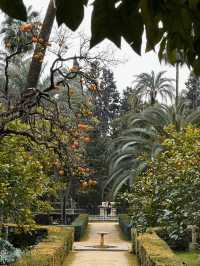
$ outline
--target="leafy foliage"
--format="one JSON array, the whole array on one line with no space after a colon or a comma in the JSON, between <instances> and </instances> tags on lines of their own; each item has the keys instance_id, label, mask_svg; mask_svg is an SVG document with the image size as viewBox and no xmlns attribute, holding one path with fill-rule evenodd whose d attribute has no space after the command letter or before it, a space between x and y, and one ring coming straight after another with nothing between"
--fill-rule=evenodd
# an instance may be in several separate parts
<instances>
[{"instance_id":1,"label":"leafy foliage","mask_svg":"<svg viewBox=\"0 0 200 266\"><path fill-rule=\"evenodd\" d=\"M120 112L121 114L125 114L130 111L135 112L140 112L142 110L143 106L141 99L134 89L135 88L129 87L127 87L127 88L123 90L123 94L120 101Z\"/></svg>"},{"instance_id":2,"label":"leafy foliage","mask_svg":"<svg viewBox=\"0 0 200 266\"><path fill-rule=\"evenodd\" d=\"M13 19L12 17L6 16L1 25L1 29L0 32L3 33L3 42L6 49L7 50L12 53L14 52L26 43L30 43L31 44L23 48L23 52L27 51L31 51L33 48L33 44L31 43L33 34L33 32L24 32L20 31L20 28L23 24L23 22L19 20ZM39 13L35 11L33 11L31 6L30 5L27 9L27 19L28 23L34 23L38 24L38 21ZM36 34L39 29L38 28L36 32L34 28L34 34Z\"/></svg>"},{"instance_id":3,"label":"leafy foliage","mask_svg":"<svg viewBox=\"0 0 200 266\"><path fill-rule=\"evenodd\" d=\"M157 44L160 43L159 57L163 59L163 55L166 51L167 60L172 64L175 64L177 60L176 55L179 50L187 59L188 64L194 68L195 73L200 73L200 50L198 45L199 41L199 30L200 32L199 16L200 12L198 0L194 0L178 1L174 0L170 1L158 1L138 0L134 1L126 0L119 1L115 0L95 0L93 4L94 7L92 17L92 34L91 45L92 47L106 38L110 40L120 47L122 36L129 43L136 53L140 54L141 49L143 32L145 31L147 39L146 46L147 51L154 49ZM64 23L73 30L77 29L84 17L84 7L89 2L86 0L71 0L67 1L61 0L56 0L57 12L57 18L58 24ZM9 15L19 19L25 20L27 16L24 5L22 0L13 1L0 0L0 8Z\"/></svg>"},{"instance_id":4,"label":"leafy foliage","mask_svg":"<svg viewBox=\"0 0 200 266\"><path fill-rule=\"evenodd\" d=\"M110 123L111 125L111 121L118 117L119 113L119 102L120 98L119 93L117 90L116 84L115 84L113 72L109 69L103 68L102 74L100 75L99 80L99 84L98 93L96 93L95 98L94 113L96 117L97 117L99 121L97 129L97 134L99 130L99 135L103 135L106 136L106 135L111 133L112 129Z\"/></svg>"},{"instance_id":5,"label":"leafy foliage","mask_svg":"<svg viewBox=\"0 0 200 266\"><path fill-rule=\"evenodd\" d=\"M199 77L195 75L195 74L191 72L189 77L186 83L186 90L184 92L184 98L189 101L189 105L191 109L196 110L200 105L200 82Z\"/></svg>"},{"instance_id":6,"label":"leafy foliage","mask_svg":"<svg viewBox=\"0 0 200 266\"><path fill-rule=\"evenodd\" d=\"M84 16L84 5L86 5L88 1L89 0L83 0L67 1L67 2L64 0L56 0L57 14L57 19L58 25L62 25L60 24L65 23L70 29L75 30L76 30L82 21L82 20Z\"/></svg>"},{"instance_id":7,"label":"leafy foliage","mask_svg":"<svg viewBox=\"0 0 200 266\"><path fill-rule=\"evenodd\" d=\"M146 109L142 112L141 113L130 116L130 124L134 127L142 126L154 128L158 134L162 135L163 136L167 136L168 134L169 133L165 132L165 127L166 127L171 124L175 126L177 131L181 130L182 129L188 124L192 124L198 126L199 126L200 120L200 113L198 109L195 111L190 112L187 106L187 102L180 102L176 108L174 105L170 106L164 105L165 104L153 106Z\"/></svg>"},{"instance_id":8,"label":"leafy foliage","mask_svg":"<svg viewBox=\"0 0 200 266\"><path fill-rule=\"evenodd\" d=\"M0 175L1 179L0 186L0 205L3 217L8 220L11 219L18 224L33 224L32 215L32 211L47 211L50 207L49 203L45 199L48 193L51 194L55 191L58 185L54 185L54 189L51 185L51 174L52 168L51 162L53 161L54 157L50 150L46 150L43 146L31 145L25 137L9 136L5 137L0 149Z\"/></svg>"},{"instance_id":9,"label":"leafy foliage","mask_svg":"<svg viewBox=\"0 0 200 266\"><path fill-rule=\"evenodd\" d=\"M129 113L128 128L121 132L117 138L113 139L108 149L109 173L109 177L105 185L105 191L108 190L112 196L115 196L122 187L127 181L134 183L134 179L140 172L145 170L146 166L146 163L143 155L145 154L146 159L153 159L162 149L160 144L166 137L170 137L168 132L165 128L171 124L175 126L177 132L181 131L186 125L191 124L198 126L200 121L200 114L199 110L189 113L186 103L182 102L177 106L156 105L146 108L142 113Z\"/></svg>"},{"instance_id":10,"label":"leafy foliage","mask_svg":"<svg viewBox=\"0 0 200 266\"><path fill-rule=\"evenodd\" d=\"M22 256L22 252L18 249L14 248L12 244L11 245L8 241L1 239L0 240L0 265L10 264L10 263L14 262L14 261Z\"/></svg>"},{"instance_id":11,"label":"leafy foliage","mask_svg":"<svg viewBox=\"0 0 200 266\"><path fill-rule=\"evenodd\" d=\"M50 226L48 228L47 226L48 234L47 238L40 242L36 247L31 249L31 251L26 254L20 259L13 263L13 266L38 265L42 265L51 266L55 261L57 265L62 265L65 258L69 253L72 249L74 238L74 232L73 228L66 227Z\"/></svg>"},{"instance_id":12,"label":"leafy foliage","mask_svg":"<svg viewBox=\"0 0 200 266\"><path fill-rule=\"evenodd\" d=\"M74 221L72 224L72 225L74 228L74 237L75 241L80 241L81 237L86 233L86 231L88 224L88 214L80 214Z\"/></svg>"},{"instance_id":13,"label":"leafy foliage","mask_svg":"<svg viewBox=\"0 0 200 266\"><path fill-rule=\"evenodd\" d=\"M132 192L124 196L129 199L131 207L131 212L133 216L133 222L136 227L144 229L150 226L165 226L169 232L170 238L177 239L181 239L186 231L188 225L194 224L199 225L200 207L199 197L198 197L200 181L200 171L199 167L200 153L199 143L200 135L200 130L189 125L178 133L172 125L165 130L169 133L170 137L165 139L162 143L165 152L160 153L153 161L148 162L148 169L145 174L136 177Z\"/></svg>"},{"instance_id":14,"label":"leafy foliage","mask_svg":"<svg viewBox=\"0 0 200 266\"><path fill-rule=\"evenodd\" d=\"M22 0L17 0L14 2L10 0L1 0L0 3L0 7L4 12L10 16L15 18L18 19L25 21L27 18L27 14L26 9L24 5Z\"/></svg>"},{"instance_id":15,"label":"leafy foliage","mask_svg":"<svg viewBox=\"0 0 200 266\"><path fill-rule=\"evenodd\" d=\"M157 74L155 74L153 70L150 74L146 73L142 73L136 76L136 79L134 80L135 86L135 94L142 98L150 100L150 104L153 105L156 103L158 97L161 96L162 100L165 100L166 103L167 99L168 99L172 100L173 96L173 88L174 90L173 84L173 80L165 77L164 76L166 72L164 71Z\"/></svg>"}]
</instances>

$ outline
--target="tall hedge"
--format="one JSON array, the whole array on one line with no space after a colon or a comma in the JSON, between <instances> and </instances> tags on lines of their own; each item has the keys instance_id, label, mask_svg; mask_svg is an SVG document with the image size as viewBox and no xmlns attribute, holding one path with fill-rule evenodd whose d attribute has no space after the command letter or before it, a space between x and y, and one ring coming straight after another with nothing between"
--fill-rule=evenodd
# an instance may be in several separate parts
<instances>
[{"instance_id":1,"label":"tall hedge","mask_svg":"<svg viewBox=\"0 0 200 266\"><path fill-rule=\"evenodd\" d=\"M121 214L117 217L119 217L119 225L123 233L129 241L130 239L131 241L131 217L127 214Z\"/></svg>"},{"instance_id":2,"label":"tall hedge","mask_svg":"<svg viewBox=\"0 0 200 266\"><path fill-rule=\"evenodd\" d=\"M74 228L74 237L75 241L79 241L85 232L87 228L88 224L88 220L89 220L88 214L80 214L74 221L72 224L72 225Z\"/></svg>"}]
</instances>

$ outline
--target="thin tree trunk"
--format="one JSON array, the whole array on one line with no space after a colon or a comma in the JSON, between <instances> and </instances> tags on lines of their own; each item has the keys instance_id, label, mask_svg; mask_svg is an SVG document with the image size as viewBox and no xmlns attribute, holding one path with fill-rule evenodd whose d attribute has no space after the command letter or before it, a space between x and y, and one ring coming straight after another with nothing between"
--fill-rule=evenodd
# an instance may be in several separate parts
<instances>
[{"instance_id":1,"label":"thin tree trunk","mask_svg":"<svg viewBox=\"0 0 200 266\"><path fill-rule=\"evenodd\" d=\"M194 110L196 110L198 105L198 91L200 83L199 77L197 77L197 82L195 90L195 106Z\"/></svg>"},{"instance_id":2,"label":"thin tree trunk","mask_svg":"<svg viewBox=\"0 0 200 266\"><path fill-rule=\"evenodd\" d=\"M27 80L26 88L36 88L38 83L42 67L42 60L38 60L37 57L38 53L42 53L44 58L44 56L46 51L46 47L45 45L37 44L35 49L34 53L30 67ZM50 0L49 4L43 23L40 34L39 35L39 39L43 40L45 42L43 43L48 43L53 26L54 20L55 20L56 10L54 3L54 0Z\"/></svg>"},{"instance_id":3,"label":"thin tree trunk","mask_svg":"<svg viewBox=\"0 0 200 266\"><path fill-rule=\"evenodd\" d=\"M177 62L176 65L176 91L175 100L175 104L176 108L177 108L179 101L179 62Z\"/></svg>"},{"instance_id":4,"label":"thin tree trunk","mask_svg":"<svg viewBox=\"0 0 200 266\"><path fill-rule=\"evenodd\" d=\"M71 192L72 184L72 178L71 176L68 184L67 187L64 192L63 202L62 215L62 223L65 224L66 224L66 203L69 202L69 197Z\"/></svg>"},{"instance_id":5,"label":"thin tree trunk","mask_svg":"<svg viewBox=\"0 0 200 266\"><path fill-rule=\"evenodd\" d=\"M150 93L150 104L152 107L155 103L155 97L153 91Z\"/></svg>"}]
</instances>

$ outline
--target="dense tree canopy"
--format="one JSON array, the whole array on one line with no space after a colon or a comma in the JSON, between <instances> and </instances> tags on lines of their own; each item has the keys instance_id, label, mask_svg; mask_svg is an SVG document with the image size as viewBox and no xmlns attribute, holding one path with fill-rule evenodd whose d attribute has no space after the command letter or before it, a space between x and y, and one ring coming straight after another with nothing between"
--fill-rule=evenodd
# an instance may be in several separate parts
<instances>
[{"instance_id":1,"label":"dense tree canopy","mask_svg":"<svg viewBox=\"0 0 200 266\"><path fill-rule=\"evenodd\" d=\"M29 224L33 222L33 212L47 211L51 207L47 200L52 193L56 192L58 187L58 183L53 182L53 163L56 158L54 152L36 144L30 143L27 138L15 136L7 136L1 144L0 153L0 207L1 211L0 215L4 218L4 221L13 221L19 224ZM19 125L23 127L26 125Z\"/></svg>"},{"instance_id":2,"label":"dense tree canopy","mask_svg":"<svg viewBox=\"0 0 200 266\"><path fill-rule=\"evenodd\" d=\"M128 199L131 204L132 212L134 218L133 221L136 227L145 228L152 226L165 226L169 231L169 236L174 239L181 239L186 231L188 225L199 225L199 208L200 204L198 195L199 193L200 178L199 159L200 152L199 147L200 130L189 125L178 133L173 125L165 129L169 133L170 137L165 139L162 143L165 152L160 153L154 160L149 162L148 169L143 175L139 176L135 179L135 183L131 194L124 194L125 198Z\"/></svg>"},{"instance_id":3,"label":"dense tree canopy","mask_svg":"<svg viewBox=\"0 0 200 266\"><path fill-rule=\"evenodd\" d=\"M189 107L194 110L198 108L200 104L200 81L199 76L197 76L192 72L191 72L189 77L186 83L186 91L184 91L184 98L187 100L189 100Z\"/></svg>"}]
</instances>

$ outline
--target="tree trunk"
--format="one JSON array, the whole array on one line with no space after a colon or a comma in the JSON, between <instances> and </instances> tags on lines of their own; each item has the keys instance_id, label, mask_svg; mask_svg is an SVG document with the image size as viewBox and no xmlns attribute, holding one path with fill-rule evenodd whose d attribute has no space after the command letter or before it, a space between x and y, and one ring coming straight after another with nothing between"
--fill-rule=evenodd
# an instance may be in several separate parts
<instances>
[{"instance_id":1,"label":"tree trunk","mask_svg":"<svg viewBox=\"0 0 200 266\"><path fill-rule=\"evenodd\" d=\"M152 91L151 90L150 97L150 105L153 106L154 105L156 101L155 100L154 92Z\"/></svg>"},{"instance_id":2,"label":"tree trunk","mask_svg":"<svg viewBox=\"0 0 200 266\"><path fill-rule=\"evenodd\" d=\"M177 108L179 101L179 62L177 62L176 65L176 91L175 100L175 104L176 108Z\"/></svg>"},{"instance_id":3,"label":"tree trunk","mask_svg":"<svg viewBox=\"0 0 200 266\"><path fill-rule=\"evenodd\" d=\"M70 177L69 182L67 185L67 186L64 192L63 202L62 213L62 223L65 224L66 224L67 220L66 222L66 203L69 202L69 197L71 192L72 184L72 177Z\"/></svg>"},{"instance_id":4,"label":"tree trunk","mask_svg":"<svg viewBox=\"0 0 200 266\"><path fill-rule=\"evenodd\" d=\"M36 88L38 83L42 66L43 60L38 60L37 57L38 53L42 53L44 58L44 56L46 51L46 47L45 45L37 44L33 55L32 60L29 71L27 81L26 88ZM54 4L54 0L50 0L49 4L43 23L40 34L39 35L39 39L43 40L45 42L43 43L48 43L52 29L55 18L56 13L56 9Z\"/></svg>"}]
</instances>

